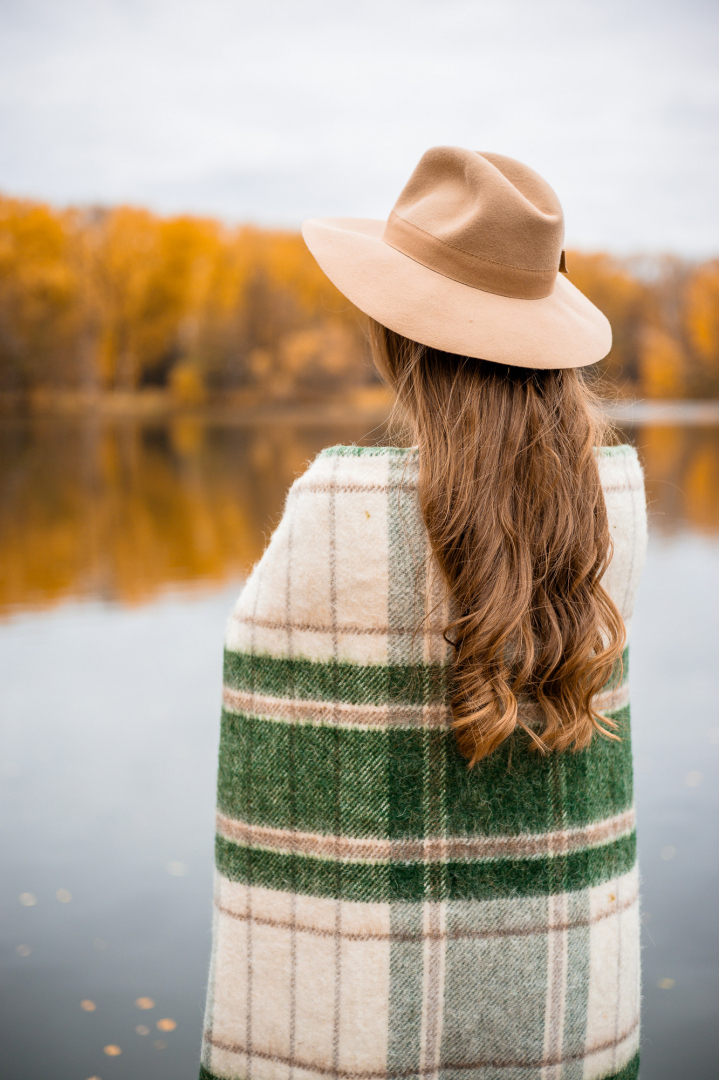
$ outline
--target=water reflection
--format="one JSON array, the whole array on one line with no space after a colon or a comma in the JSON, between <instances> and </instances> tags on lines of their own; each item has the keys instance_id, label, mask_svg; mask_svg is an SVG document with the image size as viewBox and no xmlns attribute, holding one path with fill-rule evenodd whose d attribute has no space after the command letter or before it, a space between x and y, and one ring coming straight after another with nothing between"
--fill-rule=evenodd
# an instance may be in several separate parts
<instances>
[{"instance_id":1,"label":"water reflection","mask_svg":"<svg viewBox=\"0 0 719 1080\"><path fill-rule=\"evenodd\" d=\"M653 528L660 533L671 534L688 529L705 534L719 534L719 426L654 425L650 424L625 432L638 448L645 468L650 519Z\"/></svg>"},{"instance_id":2,"label":"water reflection","mask_svg":"<svg viewBox=\"0 0 719 1080\"><path fill-rule=\"evenodd\" d=\"M323 446L336 442L375 441L383 435L367 417L333 424L273 422L239 425L179 417L166 422L38 420L0 423L0 612L48 605L68 597L94 597L126 603L139 603L170 587L222 581L243 576L261 553L266 536L280 513L288 485ZM657 425L628 429L644 460L653 527L669 534L687 527L707 533L719 533L719 428Z\"/></svg>"},{"instance_id":3,"label":"water reflection","mask_svg":"<svg viewBox=\"0 0 719 1080\"><path fill-rule=\"evenodd\" d=\"M210 939L214 800L223 625L243 575L260 553L293 478L325 444L382 439L373 419L358 416L352 422L224 424L178 419L167 423L6 421L0 426L0 606L8 617L0 623L0 815L3 829L0 1008L5 1022L2 1054L6 1074L25 1079L196 1080ZM643 891L643 1080L676 1080L692 1060L691 1080L713 1080L716 1070L717 961L713 953L718 864L712 858L719 786L719 729L716 725L719 564L719 428L662 426L630 429L646 466L652 526L649 556L632 630L633 734ZM177 587L199 586L194 595L177 596ZM52 610L19 614L33 606Z\"/></svg>"},{"instance_id":4,"label":"water reflection","mask_svg":"<svg viewBox=\"0 0 719 1080\"><path fill-rule=\"evenodd\" d=\"M270 423L240 426L208 423L186 417L163 423L42 421L0 425L0 610L10 611L49 604L67 597L94 597L131 603L146 600L169 586L220 581L243 575L260 555L269 530L279 517L288 485L323 446L340 441L361 441L375 425L365 418L339 425Z\"/></svg>"}]
</instances>

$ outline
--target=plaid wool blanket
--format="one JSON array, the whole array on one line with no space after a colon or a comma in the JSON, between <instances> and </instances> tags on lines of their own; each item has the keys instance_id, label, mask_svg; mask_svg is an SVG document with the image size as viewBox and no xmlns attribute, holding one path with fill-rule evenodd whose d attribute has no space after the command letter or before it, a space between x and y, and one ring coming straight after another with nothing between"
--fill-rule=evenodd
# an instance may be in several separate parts
<instances>
[{"instance_id":1,"label":"plaid wool blanket","mask_svg":"<svg viewBox=\"0 0 719 1080\"><path fill-rule=\"evenodd\" d=\"M417 501L417 451L339 446L324 450L289 492L283 517L231 615L227 631L218 790L214 937L200 1077L210 1080L420 1080L629 1080L638 1074L639 1008L639 928L628 694L626 681L603 694L600 707L620 723L621 743L596 737L586 752L540 756L529 752L521 730L471 771L456 750L447 703L448 648L442 634L447 618ZM624 446L597 452L615 548L605 583L628 624L644 557L646 519L642 472L634 449Z\"/></svg>"}]
</instances>

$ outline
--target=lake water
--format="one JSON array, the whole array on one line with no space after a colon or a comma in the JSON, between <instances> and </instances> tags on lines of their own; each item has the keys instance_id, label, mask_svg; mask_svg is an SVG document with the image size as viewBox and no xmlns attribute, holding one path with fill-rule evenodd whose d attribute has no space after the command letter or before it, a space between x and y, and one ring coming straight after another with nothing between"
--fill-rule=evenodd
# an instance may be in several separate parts
<instances>
[{"instance_id":1,"label":"lake water","mask_svg":"<svg viewBox=\"0 0 719 1080\"><path fill-rule=\"evenodd\" d=\"M196 1080L210 938L214 790L224 621L248 568L260 553L293 477L324 444L377 438L360 417L354 423L221 425L185 419L164 423L5 420L0 426L0 748L2 818L1 933L3 1074L17 1080ZM644 1015L642 1080L714 1080L719 1070L716 810L719 775L719 427L663 425L630 430L646 465L651 515L650 550L632 634L633 721L643 898Z\"/></svg>"}]
</instances>

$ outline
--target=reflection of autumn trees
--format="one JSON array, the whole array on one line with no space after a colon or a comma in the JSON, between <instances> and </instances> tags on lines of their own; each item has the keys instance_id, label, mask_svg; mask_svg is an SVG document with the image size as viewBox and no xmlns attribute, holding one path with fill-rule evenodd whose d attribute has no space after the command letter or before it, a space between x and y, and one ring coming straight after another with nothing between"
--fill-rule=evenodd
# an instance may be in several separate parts
<instances>
[{"instance_id":1,"label":"reflection of autumn trees","mask_svg":"<svg viewBox=\"0 0 719 1080\"><path fill-rule=\"evenodd\" d=\"M358 315L322 274L298 234L245 227L228 229L215 220L190 217L162 218L137 208L59 211L31 201L0 197L0 392L43 393L51 401L53 391L133 391L149 387L168 388L178 401L190 404L230 391L247 401L317 399L373 381ZM638 261L569 253L570 279L605 310L615 329L615 347L604 365L619 389L652 397L719 395L719 259L697 265L670 258Z\"/></svg>"},{"instance_id":2,"label":"reflection of autumn trees","mask_svg":"<svg viewBox=\"0 0 719 1080\"><path fill-rule=\"evenodd\" d=\"M164 423L108 422L38 419L0 423L0 612L55 602L65 597L90 596L136 603L170 587L219 581L243 575L260 555L267 536L279 517L288 485L323 446L362 439L368 425L361 420L336 426L301 426L278 422L251 426L207 424L187 414ZM666 532L688 527L709 533L719 532L719 427L648 426L633 432L646 470L651 519L655 527Z\"/></svg>"},{"instance_id":3,"label":"reflection of autumn trees","mask_svg":"<svg viewBox=\"0 0 719 1080\"><path fill-rule=\"evenodd\" d=\"M369 424L359 419L355 425L296 427L281 423L248 427L209 425L182 414L168 423L149 424L40 419L0 423L0 611L47 604L68 596L93 596L136 603L170 586L217 581L245 573L261 553L267 535L279 518L288 486L324 445L363 438Z\"/></svg>"},{"instance_id":4,"label":"reflection of autumn trees","mask_svg":"<svg viewBox=\"0 0 719 1080\"><path fill-rule=\"evenodd\" d=\"M661 532L674 532L687 527L706 534L719 532L719 428L712 426L687 427L668 425L648 425L634 431L634 439L645 467L648 506L651 524Z\"/></svg>"}]
</instances>

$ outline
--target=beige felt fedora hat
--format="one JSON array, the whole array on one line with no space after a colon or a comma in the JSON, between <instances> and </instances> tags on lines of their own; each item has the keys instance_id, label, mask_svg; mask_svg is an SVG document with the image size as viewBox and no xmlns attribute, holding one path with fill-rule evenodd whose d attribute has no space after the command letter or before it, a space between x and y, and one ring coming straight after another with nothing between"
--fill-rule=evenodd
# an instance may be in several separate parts
<instances>
[{"instance_id":1,"label":"beige felt fedora hat","mask_svg":"<svg viewBox=\"0 0 719 1080\"><path fill-rule=\"evenodd\" d=\"M415 341L445 351L512 365L539 368L581 367L602 359L612 346L609 321L565 276L563 241L563 214L558 198L547 182L529 167L509 157L452 147L436 147L425 152L386 221L344 218L309 219L302 226L304 239L323 271L351 302L383 325Z\"/></svg>"}]
</instances>

